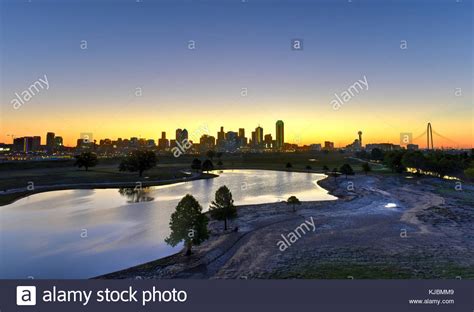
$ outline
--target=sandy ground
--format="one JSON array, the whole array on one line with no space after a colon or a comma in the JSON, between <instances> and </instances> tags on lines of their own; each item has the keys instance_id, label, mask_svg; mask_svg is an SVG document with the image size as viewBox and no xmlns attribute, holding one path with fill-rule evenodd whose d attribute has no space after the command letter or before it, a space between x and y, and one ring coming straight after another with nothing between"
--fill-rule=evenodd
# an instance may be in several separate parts
<instances>
[{"instance_id":1,"label":"sandy ground","mask_svg":"<svg viewBox=\"0 0 474 312\"><path fill-rule=\"evenodd\" d=\"M340 198L336 201L316 202L305 202L294 211L285 203L274 203L238 207L238 218L230 222L230 230L223 234L223 223L211 221L209 226L212 233L210 239L195 249L193 255L189 257L179 254L101 277L99 278L126 278L149 279L172 278L216 279L293 278L424 278L451 278L474 279L474 185L464 183L461 190L456 190L455 181L443 181L432 178L409 178L399 175L357 175L350 177L329 178L319 183ZM306 221L314 221L315 229L307 231L285 250L281 251L277 243Z\"/></svg>"}]
</instances>

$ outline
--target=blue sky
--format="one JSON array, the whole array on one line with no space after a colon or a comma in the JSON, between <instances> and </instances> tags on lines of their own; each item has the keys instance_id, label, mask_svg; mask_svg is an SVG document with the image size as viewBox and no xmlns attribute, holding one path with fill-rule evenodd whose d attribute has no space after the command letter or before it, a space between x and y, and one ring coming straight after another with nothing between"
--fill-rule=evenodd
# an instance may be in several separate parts
<instances>
[{"instance_id":1,"label":"blue sky","mask_svg":"<svg viewBox=\"0 0 474 312\"><path fill-rule=\"evenodd\" d=\"M393 138L404 130L395 124L408 114L416 126L412 131L423 128L429 120L442 132L459 137L448 125L460 124L464 133L470 129L472 140L472 1L356 1L264 1L260 0L234 1L79 1L2 1L1 61L3 133L41 131L29 123L40 114L46 116L41 121L60 132L67 132L75 140L74 133L82 132L78 127L85 122L92 124L112 111L120 111L114 123L144 119L144 110L157 121L156 130L147 127L142 133L157 136L162 129L171 132L177 126L198 127L200 122L205 122L216 128L221 122L234 129L239 126L254 127L260 122L266 124L284 118L308 142L330 136L304 119L325 116L329 121L346 126L350 117L360 113L364 123L372 123L374 139L383 139L374 135L378 126L382 132L389 123ZM334 95L364 76L368 77L371 90L360 95L336 116L328 104ZM44 74L48 75L52 88L36 97L20 111L11 110L10 102L14 93L23 90ZM117 126L112 122L91 130L110 137L131 135L132 126L122 134L117 132ZM303 51L291 51L289 42L294 38L303 39ZM374 112L381 116L391 116L379 122L365 118ZM136 101L133 97L135 87L143 88L144 97ZM463 98L452 97L454 88L463 88ZM249 98L242 99L239 93L244 87L249 89ZM190 39L196 41L196 49L192 51L186 48ZM329 129L337 139L343 140L339 129ZM401 39L408 41L408 49L400 50ZM81 40L87 40L88 50L80 50ZM54 122L66 119L71 121L68 127ZM355 131L358 125L352 125L349 131ZM203 113L207 107L212 113Z\"/></svg>"}]
</instances>

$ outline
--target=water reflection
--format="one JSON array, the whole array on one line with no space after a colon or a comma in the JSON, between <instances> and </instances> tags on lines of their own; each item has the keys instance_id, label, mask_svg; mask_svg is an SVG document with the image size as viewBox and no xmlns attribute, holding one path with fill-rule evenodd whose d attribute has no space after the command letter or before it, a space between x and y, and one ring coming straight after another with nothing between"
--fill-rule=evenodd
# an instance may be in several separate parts
<instances>
[{"instance_id":1,"label":"water reflection","mask_svg":"<svg viewBox=\"0 0 474 312\"><path fill-rule=\"evenodd\" d=\"M127 198L127 203L149 202L154 200L154 197L150 196L151 188L147 187L138 187L133 188L121 188L118 190L119 194Z\"/></svg>"},{"instance_id":2,"label":"water reflection","mask_svg":"<svg viewBox=\"0 0 474 312\"><path fill-rule=\"evenodd\" d=\"M166 256L179 251L182 246L170 247L163 241L170 233L169 222L177 204L185 194L192 194L203 207L203 211L207 211L217 189L225 184L231 191L236 205L271 203L286 199L293 195L302 201L327 200L336 199L315 183L325 176L320 174L257 170L224 170L217 178L184 182L168 185L137 189L131 188L83 190L69 190L40 193L22 199L12 204L0 207L1 227L1 251L5 251L0 256L0 278L25 278L30 275L39 278L86 278L118 270Z\"/></svg>"}]
</instances>

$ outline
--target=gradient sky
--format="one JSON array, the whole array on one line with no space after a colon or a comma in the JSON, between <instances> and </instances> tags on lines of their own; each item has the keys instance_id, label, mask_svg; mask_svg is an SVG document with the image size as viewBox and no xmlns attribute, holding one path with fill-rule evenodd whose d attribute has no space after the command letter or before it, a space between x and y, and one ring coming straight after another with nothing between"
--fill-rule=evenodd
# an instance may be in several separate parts
<instances>
[{"instance_id":1,"label":"gradient sky","mask_svg":"<svg viewBox=\"0 0 474 312\"><path fill-rule=\"evenodd\" d=\"M254 0L186 1L181 0L157 1L146 0L112 1L19 1L1 0L1 91L0 142L11 142L11 136L41 135L44 144L46 132L51 131L63 136L66 145L74 145L81 132L92 133L95 139L138 136L157 139L163 130L173 139L175 128L186 128L191 132L205 124L214 136L222 124L226 131L246 127L247 137L259 124L275 137L275 121L281 118L285 123L285 141L303 144L333 141L339 146L351 143L360 129L364 134L364 143L391 142L398 144L401 132L412 133L414 138L425 131L427 122L431 122L434 130L450 140L435 136L435 146L472 147L473 137L472 67L473 59L472 0L386 1L305 1L297 0L275 1ZM51 88L42 91L18 110L13 109L11 99L46 74ZM331 100L365 75L369 83L369 91L363 91L336 111L332 109ZM291 51L290 42L294 38L303 39L303 51ZM143 97L134 97L135 88L143 88ZM187 49L189 39L196 42L196 50ZM81 40L87 40L88 50L80 49ZM401 40L408 41L408 49L400 49ZM248 88L248 96L241 97L241 88ZM416 142L423 146L427 140L423 137ZM462 96L455 96L456 88L461 88Z\"/></svg>"}]
</instances>

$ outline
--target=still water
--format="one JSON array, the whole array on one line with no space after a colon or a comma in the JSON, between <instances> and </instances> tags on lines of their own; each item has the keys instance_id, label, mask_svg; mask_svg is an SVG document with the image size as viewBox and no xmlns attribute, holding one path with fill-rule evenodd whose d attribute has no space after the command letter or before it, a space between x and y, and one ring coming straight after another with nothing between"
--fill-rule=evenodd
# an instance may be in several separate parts
<instances>
[{"instance_id":1,"label":"still water","mask_svg":"<svg viewBox=\"0 0 474 312\"><path fill-rule=\"evenodd\" d=\"M126 268L170 255L180 250L182 246L170 247L163 241L169 234L169 219L179 201L187 193L196 197L206 211L217 189L223 185L227 185L231 191L236 205L267 203L285 200L293 194L303 201L327 200L336 199L315 183L325 176L320 174L256 170L227 170L219 173L219 177L213 179L192 181L148 188L138 194L130 189L103 189L54 191L32 195L9 205L0 207L0 278L88 278Z\"/></svg>"}]
</instances>

